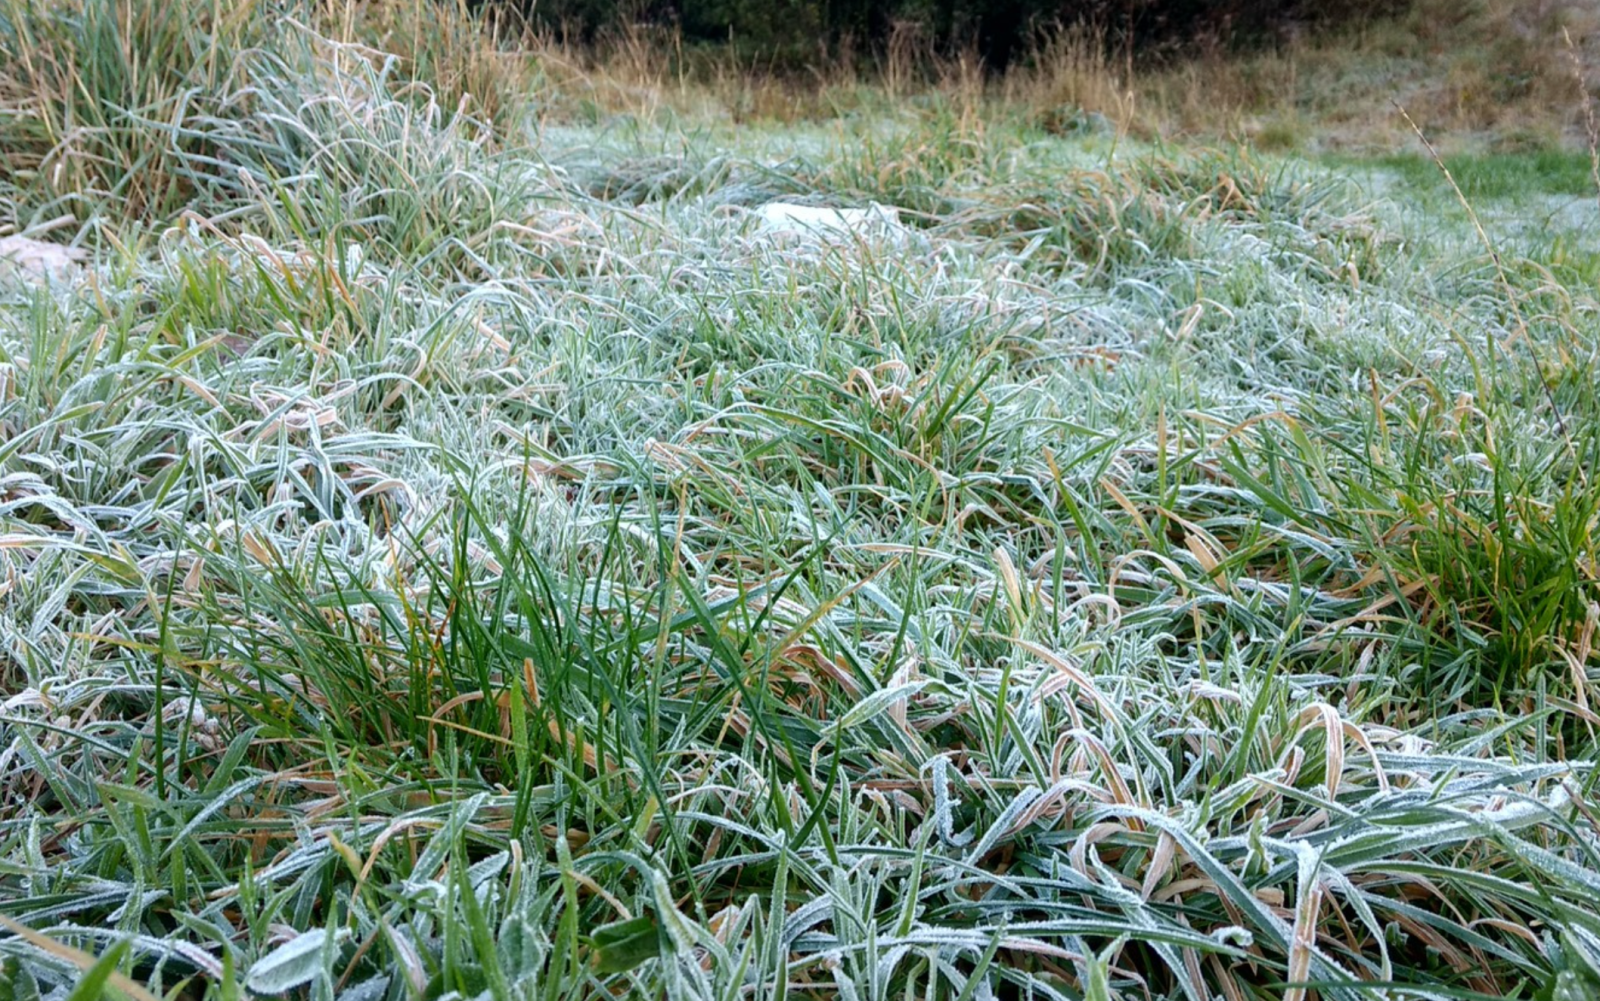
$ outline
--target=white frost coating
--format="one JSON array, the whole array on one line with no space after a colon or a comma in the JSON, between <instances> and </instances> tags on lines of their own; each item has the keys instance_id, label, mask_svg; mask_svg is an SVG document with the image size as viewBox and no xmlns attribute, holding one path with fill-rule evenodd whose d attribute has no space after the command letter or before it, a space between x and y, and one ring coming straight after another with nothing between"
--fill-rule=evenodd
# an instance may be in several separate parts
<instances>
[{"instance_id":1,"label":"white frost coating","mask_svg":"<svg viewBox=\"0 0 1600 1001\"><path fill-rule=\"evenodd\" d=\"M331 933L319 928L298 934L279 945L252 965L245 977L245 987L253 993L278 994L307 983L328 971L333 953L350 934L349 929L340 927Z\"/></svg>"},{"instance_id":2,"label":"white frost coating","mask_svg":"<svg viewBox=\"0 0 1600 1001\"><path fill-rule=\"evenodd\" d=\"M823 242L852 241L856 239L877 239L899 244L906 239L907 231L896 208L873 203L867 208L847 209L811 206L789 203L773 202L752 209L764 234L782 238L807 239Z\"/></svg>"}]
</instances>

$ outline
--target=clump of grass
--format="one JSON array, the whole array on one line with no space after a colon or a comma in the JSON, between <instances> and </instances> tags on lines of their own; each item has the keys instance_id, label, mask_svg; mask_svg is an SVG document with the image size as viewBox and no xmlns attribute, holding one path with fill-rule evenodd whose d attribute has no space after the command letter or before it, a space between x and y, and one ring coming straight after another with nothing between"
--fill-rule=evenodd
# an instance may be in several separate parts
<instances>
[{"instance_id":1,"label":"clump of grass","mask_svg":"<svg viewBox=\"0 0 1600 1001\"><path fill-rule=\"evenodd\" d=\"M334 131L403 129L417 138L450 132L443 144L491 146L520 143L529 78L508 26L490 32L464 9L414 3L351 4L328 10L253 2L223 6L206 0L157 5L89 0L39 6L32 0L9 0L0 15L0 37L17 56L0 74L0 114L5 116L0 156L21 203L39 214L69 211L81 218L116 212L165 223L187 208L219 213L256 200L275 183L316 176L347 180L336 168L304 170L310 157L342 158L359 174L391 168L386 155L362 163L365 136L335 136ZM401 161L394 164L409 187L432 166ZM412 221L396 206L366 206L404 229ZM369 42L402 42L403 59L369 47ZM338 32L339 42L315 34L320 27ZM254 183L240 186L239 172L255 174ZM462 198L460 191L441 195L448 203Z\"/></svg>"},{"instance_id":2,"label":"clump of grass","mask_svg":"<svg viewBox=\"0 0 1600 1001\"><path fill-rule=\"evenodd\" d=\"M390 0L378 4L332 4L321 20L343 42L360 42L401 58L399 73L447 113L462 112L494 125L496 134L518 142L527 123L528 98L535 85L535 61L543 45L512 5L485 5L480 13L474 13L463 0L433 3L416 0Z\"/></svg>"},{"instance_id":3,"label":"clump of grass","mask_svg":"<svg viewBox=\"0 0 1600 1001\"><path fill-rule=\"evenodd\" d=\"M62 4L7 0L0 12L0 43L11 56L0 74L0 166L38 200L85 217L105 202L137 216L169 214L193 196L192 188L172 169L174 156L183 149L176 127L192 115L214 113L249 82L237 76L239 56L265 40L272 20L268 5L254 1L226 6L202 0L162 4L92 0Z\"/></svg>"}]
</instances>

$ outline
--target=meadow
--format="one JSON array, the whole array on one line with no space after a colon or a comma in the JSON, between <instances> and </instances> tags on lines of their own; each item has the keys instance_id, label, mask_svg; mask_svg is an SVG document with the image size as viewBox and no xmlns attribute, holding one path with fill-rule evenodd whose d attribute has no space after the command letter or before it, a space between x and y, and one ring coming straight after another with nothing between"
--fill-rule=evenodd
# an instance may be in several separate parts
<instances>
[{"instance_id":1,"label":"meadow","mask_svg":"<svg viewBox=\"0 0 1600 1001\"><path fill-rule=\"evenodd\" d=\"M0 261L0 999L520 998L1540 999L1600 997L1600 838L1597 793L1600 459L1600 177L1583 144L1524 151L1448 144L1436 161L1397 116L1382 156L1163 134L1037 94L1084 76L1083 50L1015 92L954 61L923 80L819 86L805 115L763 111L777 85L600 74L563 49L492 40L463 15L412 5L0 0L0 234L61 248L49 278ZM903 226L843 234L773 234L754 210L771 202L899 209Z\"/></svg>"}]
</instances>

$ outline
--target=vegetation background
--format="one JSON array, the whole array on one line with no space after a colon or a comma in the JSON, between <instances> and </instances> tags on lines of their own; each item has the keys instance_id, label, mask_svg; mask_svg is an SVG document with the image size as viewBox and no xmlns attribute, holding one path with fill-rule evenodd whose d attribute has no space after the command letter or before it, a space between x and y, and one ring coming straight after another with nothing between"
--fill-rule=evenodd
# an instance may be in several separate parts
<instances>
[{"instance_id":1,"label":"vegetation background","mask_svg":"<svg viewBox=\"0 0 1600 1001\"><path fill-rule=\"evenodd\" d=\"M1600 605L1600 165L1593 105L1597 4L1416 1L1397 8L1204 3L1061 7L895 4L472 7L429 0L0 0L0 999L1014 998L1334 1001L1600 997L1600 803L1596 803ZM877 207L874 226L808 232L769 225L773 203L820 212Z\"/></svg>"},{"instance_id":2,"label":"vegetation background","mask_svg":"<svg viewBox=\"0 0 1600 1001\"><path fill-rule=\"evenodd\" d=\"M1026 58L1041 37L1086 26L1143 56L1159 50L1169 55L1191 52L1200 44L1235 48L1261 44L1299 33L1395 17L1409 8L1407 0L1060 0L780 0L776 4L743 0L661 0L629 3L612 0L546 0L509 6L538 27L589 41L634 23L673 25L688 42L732 47L749 61L793 68L835 62L841 49L882 52L896 31L915 30L927 51L972 50L993 70L1004 70L1014 59Z\"/></svg>"}]
</instances>

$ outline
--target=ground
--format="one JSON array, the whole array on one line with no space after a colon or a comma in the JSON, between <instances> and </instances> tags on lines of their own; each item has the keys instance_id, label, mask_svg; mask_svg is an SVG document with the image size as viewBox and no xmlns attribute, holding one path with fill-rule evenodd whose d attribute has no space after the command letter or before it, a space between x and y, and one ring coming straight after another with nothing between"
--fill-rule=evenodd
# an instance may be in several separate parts
<instances>
[{"instance_id":1,"label":"ground","mask_svg":"<svg viewBox=\"0 0 1600 1001\"><path fill-rule=\"evenodd\" d=\"M755 125L665 105L648 114L458 104L375 52L293 24L272 45L217 59L219 102L72 140L95 145L69 164L22 154L52 105L0 122L19 169L0 184L13 230L87 250L53 277L0 274L0 907L5 997L544 997L1585 998L1600 990L1600 843L1594 816L1597 587L1597 190L1586 150L1305 155L1134 134L1108 120L1065 131L960 92L862 100L839 118ZM772 202L899 208L904 228L848 234L773 234L749 208Z\"/></svg>"}]
</instances>

